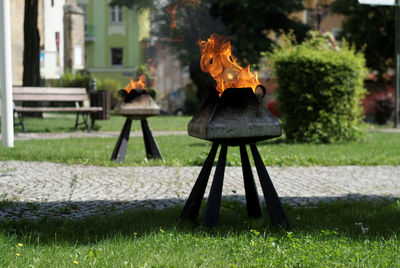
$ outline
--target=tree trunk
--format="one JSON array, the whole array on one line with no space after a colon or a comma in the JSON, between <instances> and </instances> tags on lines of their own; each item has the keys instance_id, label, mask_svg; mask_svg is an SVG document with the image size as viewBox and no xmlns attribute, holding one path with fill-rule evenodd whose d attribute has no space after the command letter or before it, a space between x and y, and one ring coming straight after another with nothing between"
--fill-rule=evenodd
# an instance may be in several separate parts
<instances>
[{"instance_id":1,"label":"tree trunk","mask_svg":"<svg viewBox=\"0 0 400 268\"><path fill-rule=\"evenodd\" d=\"M23 86L40 86L40 64L39 60L40 54L40 39L38 27L38 0L25 0L24 13L24 44L23 67ZM42 118L43 114L40 112L32 112L28 113L25 113L24 116L33 117L37 117ZM37 102L24 102L23 106L31 107L35 107L40 106Z\"/></svg>"},{"instance_id":2,"label":"tree trunk","mask_svg":"<svg viewBox=\"0 0 400 268\"><path fill-rule=\"evenodd\" d=\"M24 27L24 44L23 67L23 86L40 86L40 65L39 61L40 47L40 40L38 28L38 0L25 0Z\"/></svg>"}]
</instances>

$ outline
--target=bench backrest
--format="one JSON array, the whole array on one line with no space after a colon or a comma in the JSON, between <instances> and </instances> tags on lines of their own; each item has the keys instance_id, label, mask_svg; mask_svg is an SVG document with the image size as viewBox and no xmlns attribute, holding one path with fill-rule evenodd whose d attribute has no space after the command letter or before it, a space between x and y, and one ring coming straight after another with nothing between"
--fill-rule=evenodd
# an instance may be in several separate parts
<instances>
[{"instance_id":1,"label":"bench backrest","mask_svg":"<svg viewBox=\"0 0 400 268\"><path fill-rule=\"evenodd\" d=\"M89 98L85 88L76 88L58 87L60 88L52 87L13 87L13 100L16 101L75 101L73 102L81 101L85 101L89 100Z\"/></svg>"}]
</instances>

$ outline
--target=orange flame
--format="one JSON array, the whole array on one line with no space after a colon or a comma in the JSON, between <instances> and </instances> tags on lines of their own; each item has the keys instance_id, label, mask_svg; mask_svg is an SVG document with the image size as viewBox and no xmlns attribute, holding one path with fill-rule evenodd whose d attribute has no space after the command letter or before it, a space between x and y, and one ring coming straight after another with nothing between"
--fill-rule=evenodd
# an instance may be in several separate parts
<instances>
[{"instance_id":1,"label":"orange flame","mask_svg":"<svg viewBox=\"0 0 400 268\"><path fill-rule=\"evenodd\" d=\"M168 5L166 9L169 14L171 18L170 28L174 29L175 27L176 29L176 10L178 6L178 5L177 1L176 3L172 3L169 5Z\"/></svg>"},{"instance_id":2,"label":"orange flame","mask_svg":"<svg viewBox=\"0 0 400 268\"><path fill-rule=\"evenodd\" d=\"M183 0L183 2L185 5L198 8L200 5L200 0Z\"/></svg>"},{"instance_id":3,"label":"orange flame","mask_svg":"<svg viewBox=\"0 0 400 268\"><path fill-rule=\"evenodd\" d=\"M257 77L257 71L254 75L250 70L250 65L245 68L240 67L236 62L236 58L231 53L231 46L230 41L223 37L213 33L207 41L198 40L202 55L200 63L202 71L210 73L211 75L217 83L216 89L221 95L226 88L238 88L251 87L255 93L256 88L260 83Z\"/></svg>"},{"instance_id":4,"label":"orange flame","mask_svg":"<svg viewBox=\"0 0 400 268\"><path fill-rule=\"evenodd\" d=\"M130 77L130 82L126 85L124 89L126 90L128 94L129 94L131 90L138 89L142 89L146 90L146 77L143 73L138 79L137 81L134 81L132 77Z\"/></svg>"}]
</instances>

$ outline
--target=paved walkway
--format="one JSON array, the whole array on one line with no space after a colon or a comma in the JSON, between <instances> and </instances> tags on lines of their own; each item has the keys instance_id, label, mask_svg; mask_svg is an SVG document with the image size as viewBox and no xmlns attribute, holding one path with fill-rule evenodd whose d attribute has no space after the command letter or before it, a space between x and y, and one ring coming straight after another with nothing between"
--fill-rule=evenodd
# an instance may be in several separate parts
<instances>
[{"instance_id":1,"label":"paved walkway","mask_svg":"<svg viewBox=\"0 0 400 268\"><path fill-rule=\"evenodd\" d=\"M35 218L45 216L78 217L94 214L117 213L126 209L139 208L162 208L184 203L200 171L200 167L106 167L75 165L69 165L40 162L0 161L0 202L0 217L15 218ZM321 201L328 201L338 199L362 199L400 198L400 166L344 166L340 167L268 167L268 171L283 202L295 205L311 205ZM244 201L244 191L241 167L227 167L223 191L224 198L229 198ZM211 183L209 181L206 197ZM258 194L263 193L259 187Z\"/></svg>"},{"instance_id":2,"label":"paved walkway","mask_svg":"<svg viewBox=\"0 0 400 268\"><path fill-rule=\"evenodd\" d=\"M84 132L77 131L73 132L51 133L15 133L15 140L20 140L43 139L55 139L78 138L91 138L98 137L103 138L114 137L118 137L120 134L120 132L110 131L100 131ZM152 131L153 135L156 136L179 135L187 135L187 131ZM137 137L142 136L142 131L130 131L130 137Z\"/></svg>"},{"instance_id":3,"label":"paved walkway","mask_svg":"<svg viewBox=\"0 0 400 268\"><path fill-rule=\"evenodd\" d=\"M76 131L74 132L50 133L15 133L15 140L46 139L54 139L77 138L91 138L98 137L102 138L113 137L118 137L121 132L111 131L93 131L89 133L85 132ZM179 135L187 135L187 131L186 130L182 131L152 131L154 136ZM377 128L369 131L377 132L381 132L400 133L400 128L395 129L393 128ZM142 131L131 131L130 137L135 137L142 136Z\"/></svg>"}]
</instances>

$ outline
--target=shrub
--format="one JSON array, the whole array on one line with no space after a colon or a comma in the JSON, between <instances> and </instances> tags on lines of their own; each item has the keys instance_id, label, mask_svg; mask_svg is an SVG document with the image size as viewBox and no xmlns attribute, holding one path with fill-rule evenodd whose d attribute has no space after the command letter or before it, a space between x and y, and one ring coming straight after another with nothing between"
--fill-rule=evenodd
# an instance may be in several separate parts
<instances>
[{"instance_id":1,"label":"shrub","mask_svg":"<svg viewBox=\"0 0 400 268\"><path fill-rule=\"evenodd\" d=\"M121 88L121 84L118 80L112 79L105 79L102 81L98 81L97 88L99 90L105 90L110 92L111 100L111 108L114 108L117 103L121 100L121 98L118 94L118 92L122 87Z\"/></svg>"},{"instance_id":2,"label":"shrub","mask_svg":"<svg viewBox=\"0 0 400 268\"><path fill-rule=\"evenodd\" d=\"M270 55L279 84L277 91L280 112L283 120L283 126L287 139L294 141L309 142L309 141L326 143L347 141L359 139L364 134L362 106L360 101L364 94L363 79L366 75L365 60L361 53L357 53L344 42L339 46L330 35L309 32L309 39L298 45L289 36L285 37L282 46L275 48Z\"/></svg>"},{"instance_id":3,"label":"shrub","mask_svg":"<svg viewBox=\"0 0 400 268\"><path fill-rule=\"evenodd\" d=\"M76 74L69 73L66 73L62 75L59 82L59 86L64 87L83 87L89 90L92 88L92 80L93 78L90 73L83 71L79 72L74 73Z\"/></svg>"}]
</instances>

